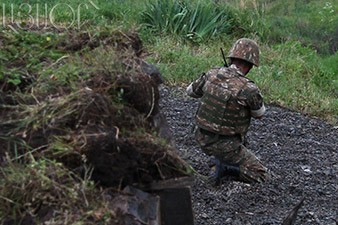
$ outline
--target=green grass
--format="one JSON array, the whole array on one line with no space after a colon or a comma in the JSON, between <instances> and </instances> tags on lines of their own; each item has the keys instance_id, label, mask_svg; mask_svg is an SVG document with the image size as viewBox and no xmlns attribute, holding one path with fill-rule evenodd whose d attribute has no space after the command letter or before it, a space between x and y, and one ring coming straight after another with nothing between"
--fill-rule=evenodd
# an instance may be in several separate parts
<instances>
[{"instance_id":1,"label":"green grass","mask_svg":"<svg viewBox=\"0 0 338 225\"><path fill-rule=\"evenodd\" d=\"M313 116L317 116L336 124L338 120L338 54L334 47L337 43L338 31L338 3L326 4L327 1L301 1L291 0L281 1L247 0L220 0L217 7L226 12L226 29L215 31L210 21L220 14L210 8L211 0L199 1L191 1L192 6L181 19L182 8L167 17L155 17L155 8L161 3L157 0L121 0L105 1L93 0L94 4L78 0L66 1L39 0L40 1L25 1L32 5L48 3L49 10L57 4L65 3L55 10L55 23L61 27L68 27L73 17L69 10L69 5L75 9L81 3L87 4L88 9L82 4L80 28L75 22L68 33L91 30L91 38L104 34L109 38L111 30L118 28L138 30L147 50L146 59L158 66L168 84L184 86L212 67L223 65L220 46L227 52L235 40L243 36L255 39L261 45L261 67L252 69L249 75L261 89L267 103L275 103ZM60 86L67 86L70 92L76 90L78 83L95 74L109 73L119 69L117 65L113 66L114 56L110 49L100 48L90 51L86 48L75 53L57 47L61 41L67 43L77 40L77 35L68 40L66 36L48 31L26 32L17 29L18 34L8 28L11 2L15 11L15 22L23 22L29 25L29 16L24 6L21 19L17 14L21 1L17 0L4 0L6 7L5 12L8 20L0 28L0 77L1 91L7 88L14 91L17 86L23 93L15 93L20 101L25 102L25 90L29 90L29 101L34 102L44 99L43 94L57 94ZM109 202L90 180L76 177L60 164L44 158L36 159L32 156L32 149L27 146L25 142L6 136L3 128L1 138L8 140L15 154L6 160L6 167L0 168L0 218L6 216L13 219L25 215L33 215L39 204L56 209L55 219L63 224L76 222L89 224L108 223L114 212L109 211ZM19 108L12 107L24 114L32 114L27 122L34 123L39 113L44 115L48 105L40 105L36 108L29 106L26 111ZM67 153L70 147L56 137L50 148L57 157ZM52 116L60 118L65 115L58 111L53 111ZM19 157L18 148L27 148L27 152ZM191 22L186 30L183 29L182 21ZM47 196L49 201L38 202L36 196L43 199ZM31 13L36 23L35 7ZM9 120L21 121L6 114ZM36 81L36 89L28 87ZM149 16L153 20L145 20L145 15ZM40 23L45 18L41 14ZM1 86L8 82L8 87ZM51 120L47 115L44 120ZM24 122L21 126L28 127ZM18 164L25 161L26 165ZM2 3L0 11L3 12ZM188 37L193 37L191 42Z\"/></svg>"},{"instance_id":2,"label":"green grass","mask_svg":"<svg viewBox=\"0 0 338 225\"><path fill-rule=\"evenodd\" d=\"M190 45L185 45L176 40L166 38L161 40L161 42L154 42L151 46L147 46L154 54L148 58L149 61L157 65L168 83L178 85L188 82L197 77L208 68L221 63L221 53L217 46L214 46L214 50L219 54L215 56L214 52L210 51L211 49L206 46L203 47L208 48L204 50L202 45L198 47Z\"/></svg>"},{"instance_id":3,"label":"green grass","mask_svg":"<svg viewBox=\"0 0 338 225\"><path fill-rule=\"evenodd\" d=\"M21 224L20 218L29 217L35 218L38 210L43 209L54 212L52 216L46 220L51 223L56 222L64 224L108 224L110 220L114 218L114 212L108 206L109 204L102 191L96 189L94 183L90 181L88 176L83 179L64 168L62 164L52 161L44 159L34 160L24 165L9 161L7 167L0 167L0 218L11 219L14 224Z\"/></svg>"},{"instance_id":4,"label":"green grass","mask_svg":"<svg viewBox=\"0 0 338 225\"><path fill-rule=\"evenodd\" d=\"M46 64L57 59L62 56L61 51L55 49L55 43L53 40L54 34L49 33L41 34L23 32L16 34L17 33L3 32L2 35L3 44L0 48L0 58L2 59L0 62L0 80L6 80L10 86L12 85L16 86L36 80L38 74Z\"/></svg>"},{"instance_id":5,"label":"green grass","mask_svg":"<svg viewBox=\"0 0 338 225\"><path fill-rule=\"evenodd\" d=\"M1 14L6 21L5 26L9 25L10 22L19 23L23 27L37 26L44 27L53 25L58 28L79 29L88 29L99 26L133 27L137 26L136 21L140 20L140 10L142 11L145 6L144 2L140 1L127 0L123 1L119 0L108 1L90 0L85 1L79 0L62 0L58 1L52 0L34 0L22 2L21 0L4 0L0 6Z\"/></svg>"},{"instance_id":6,"label":"green grass","mask_svg":"<svg viewBox=\"0 0 338 225\"><path fill-rule=\"evenodd\" d=\"M185 85L213 66L219 66L223 64L220 52L220 47L228 50L233 42L238 38L243 36L255 39L260 43L262 52L262 67L252 71L252 76L262 88L268 102L276 102L284 106L325 118L337 118L337 66L338 58L334 48L337 46L338 4L326 1L301 1L289 0L284 2L263 0L219 1L217 4L210 0L201 1L195 0L190 2L171 0L162 1L154 0L133 1L129 0L100 1L96 0L84 2L78 0L64 1L41 0L39 1L28 1L30 5L48 5L49 12L53 6L59 4L54 12L56 21L68 27L71 19L70 7L76 9L81 3L81 24L85 24L80 30L93 30L105 28L130 28L138 30L149 53L147 59L159 67L168 83L178 85ZM26 68L14 69L2 65L1 70L6 70L6 76L12 81L13 85L18 85L26 71L38 71L41 65L35 57L30 57L38 47L30 49L28 45L26 52L23 58L30 62ZM78 66L64 65L54 72L62 82L63 71L70 71L69 76L77 77L81 70ZM15 13L22 2L17 0L5 0L7 18L10 14L9 4L13 2ZM38 53L41 57L45 54L54 61L63 56L57 51L52 51ZM15 58L15 50L10 53L1 53L0 58L10 59ZM31 38L46 44L46 36L39 37L25 37L25 39ZM27 5L20 9L24 15ZM35 11L33 6L31 14L35 16ZM27 40L22 43L30 44Z\"/></svg>"},{"instance_id":7,"label":"green grass","mask_svg":"<svg viewBox=\"0 0 338 225\"><path fill-rule=\"evenodd\" d=\"M232 28L234 19L231 14L224 5L219 5L206 1L200 1L196 2L186 1L158 0L148 4L145 12L142 12L142 23L152 31L158 34L160 33L164 33L181 36L181 37L190 41L199 43L218 36L226 34L229 34Z\"/></svg>"},{"instance_id":8,"label":"green grass","mask_svg":"<svg viewBox=\"0 0 338 225\"><path fill-rule=\"evenodd\" d=\"M336 124L338 112L337 91L338 75L336 47L338 43L336 32L338 27L337 4L331 4L324 1L312 1L304 2L291 0L286 2L274 1L262 1L249 0L245 1L219 1L219 4L228 4L227 9L233 16L232 24L235 28L230 35L225 33L211 40L201 42L197 45L190 44L174 35L158 35L156 42L151 38L146 44L153 54L148 59L158 65L169 83L176 84L187 83L196 78L203 72L207 71L210 67L223 65L219 48L229 49L234 40L243 36L255 39L260 43L262 55L262 66L257 69L253 69L250 75L262 89L267 102L275 103L315 116L327 119Z\"/></svg>"},{"instance_id":9,"label":"green grass","mask_svg":"<svg viewBox=\"0 0 338 225\"><path fill-rule=\"evenodd\" d=\"M308 114L317 116L328 119L334 122L338 111L337 92L337 85L332 83L335 73L317 62L321 60L314 50L302 47L299 42L285 42L287 43L264 49L265 55L263 59L262 66L258 69L253 70L251 76L261 88L268 101L277 103L302 112Z\"/></svg>"},{"instance_id":10,"label":"green grass","mask_svg":"<svg viewBox=\"0 0 338 225\"><path fill-rule=\"evenodd\" d=\"M315 0L301 1L294 0L280 1L254 0L226 1L231 5L240 10L240 16L241 24L245 24L247 28L251 28L249 31L257 34L264 42L271 44L283 42L289 40L299 40L303 45L308 45L314 48L321 54L333 54L337 51L338 35L338 3L336 0L332 1L319 1Z\"/></svg>"},{"instance_id":11,"label":"green grass","mask_svg":"<svg viewBox=\"0 0 338 225\"><path fill-rule=\"evenodd\" d=\"M254 67L248 76L260 87L267 102L274 103L300 111L307 114L324 118L335 123L338 111L337 92L338 88L337 83L337 69L332 66L335 61L337 62L337 55L322 59L313 49L302 47L299 42L286 42L272 47L263 45L261 49L261 66L258 68ZM219 48L229 49L233 40L230 40L226 43L220 41L205 45L195 46L178 43L169 39L162 39L162 41L153 43L148 48L155 53L148 58L150 61L158 65L168 83L174 85L181 85L185 86L202 73L215 66L222 66L223 62Z\"/></svg>"}]
</instances>

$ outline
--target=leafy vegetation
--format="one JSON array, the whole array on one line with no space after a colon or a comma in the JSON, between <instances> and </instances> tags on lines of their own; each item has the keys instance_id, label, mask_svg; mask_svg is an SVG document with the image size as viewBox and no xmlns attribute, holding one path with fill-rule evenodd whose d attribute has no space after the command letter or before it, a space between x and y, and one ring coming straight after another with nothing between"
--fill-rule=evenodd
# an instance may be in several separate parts
<instances>
[{"instance_id":1,"label":"leafy vegetation","mask_svg":"<svg viewBox=\"0 0 338 225\"><path fill-rule=\"evenodd\" d=\"M271 49L265 49L269 55L274 54L276 50L279 54L272 58L263 58L263 62L262 67L253 71L252 77L261 87L266 96L270 101L299 110L305 113L325 117L325 115L334 115L338 111L337 98L334 97L336 88L333 84L335 74L325 67L317 63L320 58L313 49L302 47L300 42L292 42L276 45Z\"/></svg>"},{"instance_id":2,"label":"leafy vegetation","mask_svg":"<svg viewBox=\"0 0 338 225\"><path fill-rule=\"evenodd\" d=\"M55 34L49 33L44 34L30 33L12 33L4 32L2 35L2 40L3 44L0 48L0 58L4 60L0 60L0 83L6 84L7 86L1 89L14 88L17 86L27 85L37 79L37 75L47 63L54 61L62 56L62 52L55 48L56 43L55 40Z\"/></svg>"},{"instance_id":3,"label":"leafy vegetation","mask_svg":"<svg viewBox=\"0 0 338 225\"><path fill-rule=\"evenodd\" d=\"M9 161L9 166L0 168L0 218L10 215L15 215L12 220L2 221L13 224L29 224L33 222L32 218L41 208L54 209L54 215L48 214L48 210L40 213L39 217L54 222L65 224L71 224L76 222L82 224L96 224L101 223L105 224L114 218L115 212L108 208L109 200L104 196L104 192L96 189L94 183L89 180L89 172L87 177L83 179L65 169L62 164L52 161L46 160L34 160L24 166L15 162Z\"/></svg>"},{"instance_id":4,"label":"leafy vegetation","mask_svg":"<svg viewBox=\"0 0 338 225\"><path fill-rule=\"evenodd\" d=\"M131 0L95 1L66 1L40 0L27 3L17 0L4 0L0 8L4 19L0 28L0 92L13 95L0 95L0 109L7 113L1 116L8 119L1 129L2 134L10 129L17 135L24 137L29 133L40 129L46 131L49 126L58 122L67 125L71 124L64 117L62 110L67 102L72 102L72 94L79 90L81 83L103 78L97 74L104 75L120 71L122 66L110 62L115 61L115 54L111 49L99 46L112 40L112 30L116 28L133 29L139 32L147 50L146 59L159 67L168 84L184 86L212 67L223 65L220 48L229 49L234 41L240 37L247 37L255 39L261 47L261 66L252 70L249 75L261 89L267 102L274 103L337 123L338 117L338 39L338 5L335 1L295 0L278 1L256 0L220 0L216 1L206 0L183 1L175 0L151 0L135 1ZM14 138L7 135L0 135L0 140L6 140L10 144L5 147L13 149L14 154L1 163L0 178L0 217L14 218L18 216L28 219L41 205L53 208L59 213L54 217L63 225L77 222L87 224L107 223L115 215L107 208L108 203L103 192L95 189L93 184L87 177L79 178L54 159L70 153L74 148L63 140L69 137L53 137L50 141L51 145L45 153L54 156L47 158L35 158L33 153L40 149L31 147L20 138ZM19 111L27 120L13 117L7 110ZM75 113L82 105L73 104L69 109L69 114ZM17 105L2 105L4 101L16 101ZM44 102L48 96L56 97L56 101ZM118 97L112 101L121 104L119 93L114 93ZM14 122L21 129L13 130L11 126ZM69 94L69 98L57 98L65 94ZM111 81L102 79L105 85ZM50 106L57 103L59 107L55 108ZM12 7L14 12L13 22L11 13ZM43 11L47 3L47 14ZM76 13L80 5L81 14ZM39 3L40 15L36 9ZM100 90L108 87L94 87ZM118 114L124 114L118 107ZM57 5L52 14L51 9ZM21 223L15 220L8 222Z\"/></svg>"},{"instance_id":5,"label":"leafy vegetation","mask_svg":"<svg viewBox=\"0 0 338 225\"><path fill-rule=\"evenodd\" d=\"M29 4L34 6L28 14L28 4L22 5L21 1L4 1L6 19L5 28L11 18L11 6L14 10L14 22L22 21L26 23L31 14L37 23L36 6L40 4L41 23L50 22L51 17L45 20L42 8L46 3L48 12L57 5L53 14L54 22L64 22L60 27L68 27L73 20L72 13L68 15L58 14L64 11L75 11L81 2L80 27L75 22L71 28L79 29L97 30L114 27L137 28L149 52L148 61L155 63L161 70L168 83L179 85L184 85L213 66L219 66L223 64L219 48L229 49L236 39L243 36L255 39L261 46L262 67L252 70L251 76L261 88L268 101L335 121L337 117L337 66L337 43L338 5L330 1L302 1L288 0L287 2L259 0L223 1L200 0L188 1L169 0L161 1L157 0L139 1L135 2L130 0L122 1L117 0L109 2L101 1L61 1L57 3L50 0L32 1ZM43 34L26 34L21 37L6 33L0 34L5 40L7 35L11 39L21 38L22 42L18 47L26 51L23 55L18 55L16 49L6 49L0 53L1 63L0 68L1 72L0 79L7 79L12 86L21 85L27 81L27 74L35 74L46 61L63 60L68 57L57 49L53 49L55 33L50 32ZM53 72L59 81L68 81L67 76L78 76L81 72L81 68L65 64L55 71L53 67L46 69L45 74ZM27 61L27 65L23 69L14 66L21 61ZM31 57L38 48L46 49L37 57ZM292 93L289 87L294 87Z\"/></svg>"},{"instance_id":6,"label":"leafy vegetation","mask_svg":"<svg viewBox=\"0 0 338 225\"><path fill-rule=\"evenodd\" d=\"M164 33L155 34L160 40L149 38L149 32L146 33L141 29L146 41L148 37L148 48L155 54L148 59L158 64L168 81L176 84L189 82L213 66L223 65L219 48L229 49L234 41L240 37L248 37L257 40L261 47L262 67L252 70L249 76L261 87L267 100L302 112L328 119L332 122L337 120L338 105L337 98L337 68L333 65L337 64L337 48L338 42L336 32L338 22L337 5L328 2L320 1L291 1L287 3L283 2L258 0L220 1L216 3L208 1L197 1L197 3L214 4L214 7L223 7L231 19L227 21L231 32L219 32L217 36L194 44L185 42L186 38L181 36L168 37L165 33L173 33L162 26L172 26L168 23L160 22ZM150 4L149 9L161 12L166 7L161 7ZM166 21L176 21L173 18ZM173 13L167 17L177 15ZM177 21L174 26L179 26ZM192 4L197 4L194 0Z\"/></svg>"},{"instance_id":7,"label":"leafy vegetation","mask_svg":"<svg viewBox=\"0 0 338 225\"><path fill-rule=\"evenodd\" d=\"M259 36L262 41L269 44L282 43L289 40L296 40L307 46L310 46L322 54L333 54L337 51L338 13L337 15L338 5L336 1L317 1L313 0L305 1L290 0L286 1L246 0L236 1L233 0L229 1L222 1L234 6L235 9L239 10L237 14L241 24L246 30Z\"/></svg>"},{"instance_id":8,"label":"leafy vegetation","mask_svg":"<svg viewBox=\"0 0 338 225\"><path fill-rule=\"evenodd\" d=\"M200 1L196 3L189 1L177 1L167 0L163 1L157 0L149 4L145 12L142 13L142 22L145 26L158 33L164 32L164 33L176 35L180 36L185 39L195 42L202 42L210 38L230 33L233 19L231 14L226 11L224 5L217 5Z\"/></svg>"},{"instance_id":9,"label":"leafy vegetation","mask_svg":"<svg viewBox=\"0 0 338 225\"><path fill-rule=\"evenodd\" d=\"M183 176L190 172L184 161L179 158L166 141L160 139L148 120L155 107L155 90L156 84L148 75L144 74L138 54L144 49L136 32L104 29L100 31L84 32L64 31L55 36L45 33L43 29L34 31L8 30L2 31L2 57L8 59L7 63L3 63L1 68L4 75L0 80L0 203L0 221L8 224L54 223L63 224L120 224L114 220L118 213L107 199L119 194L119 190L132 183L149 183L153 180L169 179L178 176ZM139 108L126 100L127 93L133 93L132 98L138 97ZM108 194L96 187L97 183L117 189ZM14 83L11 74L13 68L26 76L17 75L18 82ZM147 116L141 114L139 110L144 110ZM132 91L139 88L136 94Z\"/></svg>"},{"instance_id":10,"label":"leafy vegetation","mask_svg":"<svg viewBox=\"0 0 338 225\"><path fill-rule=\"evenodd\" d=\"M337 114L337 57L337 42L338 6L334 2L324 1L301 1L289 0L285 2L258 0L226 1L184 1L170 0L162 1L154 0L134 2L130 0L122 1L115 0L110 2L100 1L89 1L84 3L80 16L82 26L77 27L75 23L72 29L102 30L113 27L124 27L137 29L141 35L149 52L147 59L157 65L161 70L168 83L184 85L213 66L223 65L219 48L229 49L236 39L243 36L255 39L261 46L262 67L252 70L251 76L262 89L269 102L274 102L298 110L335 121ZM48 30L42 33L25 32L27 33L4 32L0 35L3 43L0 54L0 80L5 80L10 87L24 86L36 79L46 76L51 76L61 82L71 84L72 78L82 74L82 66L61 62L69 62L75 58L68 59L67 52L57 48L57 33ZM41 17L48 15L42 14L44 3L49 11L57 5L53 15L56 21L72 21L70 15L59 14L57 9L64 7L75 10L79 5L80 1L63 1L56 3L50 0L44 0L22 5L21 1L5 1L1 7L6 19L2 27L8 28L11 18L11 7L14 11L14 22L23 22L30 26L30 15L34 18L33 22L37 23L37 3L40 7ZM44 65L53 62L63 65L55 69L55 65L44 69ZM61 23L60 27L69 27L69 23ZM40 18L40 23L44 23L46 18ZM32 6L30 13L28 4ZM22 28L17 24L17 30Z\"/></svg>"}]
</instances>

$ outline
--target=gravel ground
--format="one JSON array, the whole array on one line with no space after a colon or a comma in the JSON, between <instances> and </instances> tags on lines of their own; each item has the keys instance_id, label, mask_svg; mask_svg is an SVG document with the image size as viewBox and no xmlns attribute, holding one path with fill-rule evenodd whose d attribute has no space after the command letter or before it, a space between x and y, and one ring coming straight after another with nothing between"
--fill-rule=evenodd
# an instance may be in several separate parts
<instances>
[{"instance_id":1,"label":"gravel ground","mask_svg":"<svg viewBox=\"0 0 338 225\"><path fill-rule=\"evenodd\" d=\"M261 184L246 184L228 179L223 182L221 186L215 187L204 178L210 173L212 158L202 152L195 141L192 131L194 124L194 115L198 105L198 101L187 96L182 88L171 88L164 86L161 90L161 103L162 111L166 116L173 133L177 148L181 157L191 164L198 174L192 189L193 206L196 225L221 225L225 224L242 225L251 225L261 224L267 225L280 224L291 209L305 196L304 204L299 211L297 219L295 224L305 224L338 225L337 213L338 209L338 158L337 154L338 146L338 128L315 118L311 118L287 109L268 105L266 116L261 120L253 120L247 136L248 146L261 160L271 172L271 178L268 182Z\"/></svg>"}]
</instances>

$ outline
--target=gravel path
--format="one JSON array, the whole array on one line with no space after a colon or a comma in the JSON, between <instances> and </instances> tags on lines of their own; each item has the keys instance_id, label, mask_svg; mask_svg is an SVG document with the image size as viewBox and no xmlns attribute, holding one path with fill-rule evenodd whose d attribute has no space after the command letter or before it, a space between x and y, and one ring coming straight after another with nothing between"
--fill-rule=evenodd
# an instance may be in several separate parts
<instances>
[{"instance_id":1,"label":"gravel path","mask_svg":"<svg viewBox=\"0 0 338 225\"><path fill-rule=\"evenodd\" d=\"M193 205L196 225L219 225L223 224L242 225L255 225L259 224L270 225L280 225L283 219L293 207L305 196L305 201L298 213L296 224L337 225L338 221L337 213L338 209L338 128L317 119L308 117L290 110L273 106L268 106L266 116L261 120L253 120L247 136L248 146L271 171L272 178L267 183L250 185L235 181L227 180L219 187L215 187L203 178L209 174L212 158L204 154L195 142L192 131L194 122L194 115L198 105L198 101L187 96L182 88L161 87L161 103L162 111L166 116L173 133L177 148L181 157L191 164L198 173L192 191Z\"/></svg>"}]
</instances>

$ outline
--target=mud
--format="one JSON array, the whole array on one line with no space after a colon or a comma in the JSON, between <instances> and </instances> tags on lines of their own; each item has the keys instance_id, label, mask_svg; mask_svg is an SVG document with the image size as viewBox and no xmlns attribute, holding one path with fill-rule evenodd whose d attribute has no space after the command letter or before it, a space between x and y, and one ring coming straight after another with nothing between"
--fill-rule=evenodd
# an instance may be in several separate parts
<instances>
[{"instance_id":1,"label":"mud","mask_svg":"<svg viewBox=\"0 0 338 225\"><path fill-rule=\"evenodd\" d=\"M171 127L177 147L182 158L192 165L197 172L195 184L192 188L193 205L196 225L219 225L223 224L242 225L260 224L269 225L280 225L291 209L305 196L304 204L299 210L295 224L314 224L337 225L338 185L338 128L316 118L311 118L300 113L276 106L269 105L265 117L261 120L253 120L247 136L247 145L261 160L270 170L271 178L268 182L261 184L247 184L227 179L218 188L206 180L212 165L212 157L205 155L200 149L194 139L192 131L194 126L194 114L198 106L198 101L187 96L182 88L176 88L162 87L161 92L161 106Z\"/></svg>"}]
</instances>

